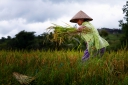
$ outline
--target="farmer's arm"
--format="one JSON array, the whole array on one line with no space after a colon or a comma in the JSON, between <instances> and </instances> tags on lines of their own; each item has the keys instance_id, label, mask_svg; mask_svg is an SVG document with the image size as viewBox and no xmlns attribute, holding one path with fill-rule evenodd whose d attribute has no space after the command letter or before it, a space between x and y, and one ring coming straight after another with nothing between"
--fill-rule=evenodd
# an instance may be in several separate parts
<instances>
[{"instance_id":1,"label":"farmer's arm","mask_svg":"<svg viewBox=\"0 0 128 85\"><path fill-rule=\"evenodd\" d=\"M87 27L85 26L82 26L78 27L77 31L79 32L83 32L81 31Z\"/></svg>"},{"instance_id":2,"label":"farmer's arm","mask_svg":"<svg viewBox=\"0 0 128 85\"><path fill-rule=\"evenodd\" d=\"M79 27L75 30L71 32L70 33L70 34L74 34L81 33L83 30L83 32L87 30L87 29L91 29L85 26L81 26Z\"/></svg>"},{"instance_id":3,"label":"farmer's arm","mask_svg":"<svg viewBox=\"0 0 128 85\"><path fill-rule=\"evenodd\" d=\"M86 24L87 25L83 25L78 28L78 32L82 32L87 33L92 31L90 30L92 30L90 25Z\"/></svg>"}]
</instances>

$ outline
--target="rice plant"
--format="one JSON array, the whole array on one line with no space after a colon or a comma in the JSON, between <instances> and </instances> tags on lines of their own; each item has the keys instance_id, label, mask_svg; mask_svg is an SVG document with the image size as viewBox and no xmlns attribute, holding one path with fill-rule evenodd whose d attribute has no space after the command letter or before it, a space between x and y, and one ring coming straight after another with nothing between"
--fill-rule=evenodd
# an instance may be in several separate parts
<instances>
[{"instance_id":1,"label":"rice plant","mask_svg":"<svg viewBox=\"0 0 128 85\"><path fill-rule=\"evenodd\" d=\"M52 30L53 30L53 34L52 37L48 37L50 36L46 37L51 41L53 42L54 41L59 43L59 45L65 42L67 38L71 38L71 37L75 38L75 36L81 33L86 33L92 31L89 29L83 29L82 31L78 31L75 27L70 26L69 24L65 23L66 24L65 28L64 26L61 26L56 24L52 24L54 25L47 28L48 32Z\"/></svg>"},{"instance_id":2,"label":"rice plant","mask_svg":"<svg viewBox=\"0 0 128 85\"><path fill-rule=\"evenodd\" d=\"M83 56L83 51L78 51L70 50L64 51L66 50L56 51L38 51L40 50L28 52L24 51L0 51L0 85L20 85L20 83L13 75L14 72L16 72L25 76L26 80L28 75L29 78L33 78L34 76L34 80L28 83L31 85L127 85L128 80L128 51L124 49L122 49L116 52L112 51L110 52L112 53L106 52L104 56L100 58L98 57L90 57L90 59L88 61L84 62L81 61L81 57Z\"/></svg>"}]
</instances>

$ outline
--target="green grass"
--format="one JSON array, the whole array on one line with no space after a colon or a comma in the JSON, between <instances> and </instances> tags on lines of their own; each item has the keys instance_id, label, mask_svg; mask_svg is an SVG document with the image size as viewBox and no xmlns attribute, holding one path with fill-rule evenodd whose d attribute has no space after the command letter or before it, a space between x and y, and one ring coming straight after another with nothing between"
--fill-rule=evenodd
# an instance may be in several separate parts
<instances>
[{"instance_id":1,"label":"green grass","mask_svg":"<svg viewBox=\"0 0 128 85\"><path fill-rule=\"evenodd\" d=\"M128 81L128 51L124 50L120 50L116 52L112 51L110 53L106 52L104 56L100 58L98 57L92 57L86 62L81 62L81 58L83 54L83 51L57 51L52 51L54 52L48 51L47 52L41 51L33 51L29 52L15 51L0 51L0 85L20 85L19 83L12 75L13 72L17 72L30 76L34 76L37 78L29 85L127 85Z\"/></svg>"}]
</instances>

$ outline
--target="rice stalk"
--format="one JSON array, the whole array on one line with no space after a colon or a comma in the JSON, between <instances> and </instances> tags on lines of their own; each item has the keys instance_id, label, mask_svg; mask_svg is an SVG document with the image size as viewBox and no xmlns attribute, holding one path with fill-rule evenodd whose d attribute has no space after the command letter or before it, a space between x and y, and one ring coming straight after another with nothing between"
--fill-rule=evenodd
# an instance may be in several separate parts
<instances>
[{"instance_id":1,"label":"rice stalk","mask_svg":"<svg viewBox=\"0 0 128 85\"><path fill-rule=\"evenodd\" d=\"M55 24L52 24L55 26L51 26L47 28L48 32L51 30L54 30L52 35L52 39L50 36L46 38L48 38L48 40L53 41L59 43L59 45L60 45L65 42L65 39L68 39L69 36L71 39L71 35L72 37L76 37L74 36L76 35L79 33L76 29L76 28L73 27L68 24L67 23L65 27Z\"/></svg>"}]
</instances>

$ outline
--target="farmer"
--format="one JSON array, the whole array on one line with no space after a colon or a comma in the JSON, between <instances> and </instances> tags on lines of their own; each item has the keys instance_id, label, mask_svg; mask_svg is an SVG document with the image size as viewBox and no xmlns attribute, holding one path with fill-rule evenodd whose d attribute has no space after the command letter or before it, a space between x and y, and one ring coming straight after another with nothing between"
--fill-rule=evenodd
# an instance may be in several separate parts
<instances>
[{"instance_id":1,"label":"farmer","mask_svg":"<svg viewBox=\"0 0 128 85\"><path fill-rule=\"evenodd\" d=\"M82 57L82 61L87 61L85 60L89 59L90 56L102 56L104 53L107 46L109 46L108 42L100 36L97 30L89 21L92 21L93 19L87 15L87 14L82 11L79 11L70 21L70 22L77 23L79 26L77 30L79 32L80 32L82 38L86 43L87 48L84 52L84 56ZM90 30L88 31L86 33L86 30Z\"/></svg>"}]
</instances>

